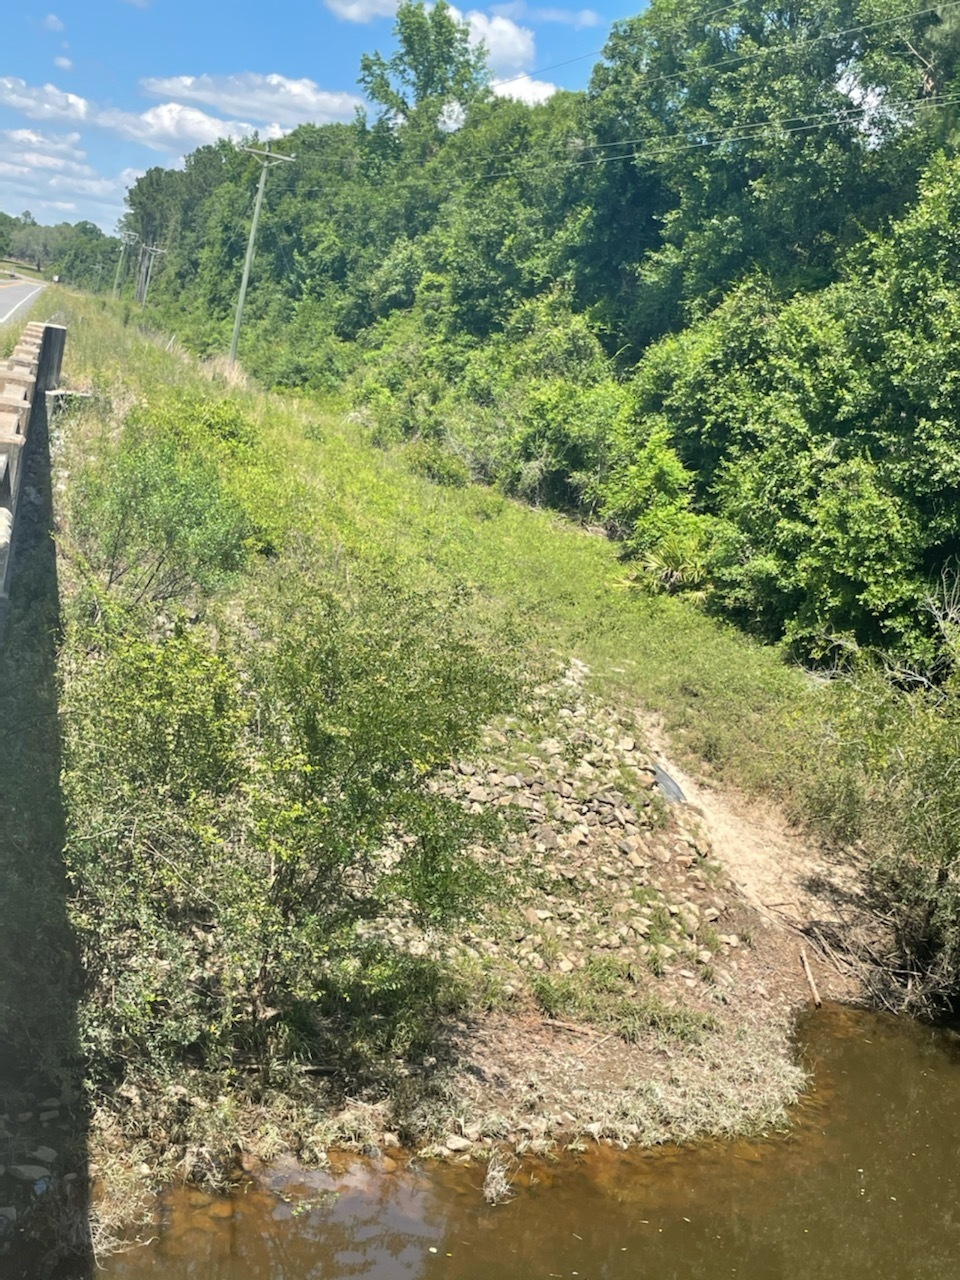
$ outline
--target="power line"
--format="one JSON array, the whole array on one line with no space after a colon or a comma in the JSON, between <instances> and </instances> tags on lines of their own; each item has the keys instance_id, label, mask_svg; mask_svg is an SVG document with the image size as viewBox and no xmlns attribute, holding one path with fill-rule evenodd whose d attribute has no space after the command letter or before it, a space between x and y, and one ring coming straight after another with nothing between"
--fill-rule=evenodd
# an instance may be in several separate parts
<instances>
[{"instance_id":1,"label":"power line","mask_svg":"<svg viewBox=\"0 0 960 1280\"><path fill-rule=\"evenodd\" d=\"M564 161L554 153L539 153L547 159L559 158L563 170L644 158L661 159L687 150L751 140L766 128L775 127L784 135L800 134L847 122L869 111L865 104L845 110L834 109L806 117L771 118L739 126L688 142L673 137L639 151L634 150L620 155L597 155ZM824 32L809 38L776 44L715 62L643 79L644 86L690 77L776 53L788 53L831 39L838 39L894 23L934 14L960 6L960 0L946 0L942 3L837 31ZM247 148L242 149L271 160L263 160L231 348L231 359L235 360L237 343L261 208L267 168L295 158L272 154L269 142L265 151ZM538 155L528 152L523 155L531 161L519 167L476 175L464 182L489 181L504 177L519 176L535 171ZM898 106L945 106L954 104L960 99L927 95L901 101ZM651 142L645 137L584 144L593 152L615 147L632 147ZM492 83L499 86L595 55L587 54ZM741 7L739 0L699 16L696 21L705 22L710 18ZM304 196L322 193L327 187L315 187L299 193ZM488 159L515 153L504 151L490 153ZM422 161L408 167L425 170L427 165ZM790 120L802 123L785 127Z\"/></svg>"},{"instance_id":2,"label":"power line","mask_svg":"<svg viewBox=\"0 0 960 1280\"><path fill-rule=\"evenodd\" d=\"M720 60L654 76L641 76L644 89L659 83L700 76L704 73L778 53L787 53L814 45L825 40L838 39L892 23L940 13L960 6L960 0L945 0L941 3L849 28L826 32L804 39L783 42ZM558 63L515 76L507 80L495 81L493 85L501 85L545 72L568 63ZM710 11L697 20L704 21L713 16L741 7L742 0ZM615 141L587 144L594 150L628 144L626 141ZM488 153L488 160L504 156L519 155L514 149ZM603 54L604 50L582 55L567 61L572 62ZM314 188L304 194L314 194L324 188ZM423 161L410 167L424 168Z\"/></svg>"},{"instance_id":3,"label":"power line","mask_svg":"<svg viewBox=\"0 0 960 1280\"><path fill-rule=\"evenodd\" d=\"M846 112L830 112L808 117L787 117L783 119L770 118L726 132L716 131L717 136L686 142L675 139L667 140L661 147L629 152L622 155L592 157L560 163L563 170L581 167L593 167L626 160L669 158L673 154L732 142L749 141L760 136L763 129L772 126L778 128L781 134L794 134L813 131L843 122L846 117L852 117L869 109L865 106L852 108ZM940 107L960 103L960 95L936 98L922 97L901 102L901 106L928 105ZM535 165L478 175L469 181L486 181L504 177L517 176L536 171ZM817 121L790 127L782 127L789 119ZM633 142L644 142L648 139L638 139Z\"/></svg>"},{"instance_id":4,"label":"power line","mask_svg":"<svg viewBox=\"0 0 960 1280\"><path fill-rule=\"evenodd\" d=\"M661 143L646 137L621 140L613 145L642 148L618 155L604 155L564 159L555 153L533 154L530 163L507 169L477 174L464 180L463 185L506 177L520 177L542 170L545 166L537 159L555 160L561 172L580 167L594 167L619 161L644 159L659 160L691 150L754 139L762 135L763 129L776 128L783 134L795 134L852 122L869 111L870 107L865 104L844 110L833 109L805 116L772 117L746 124L711 131L701 138L687 141L679 137L664 138ZM899 101L898 107L944 107L960 103L960 96L944 95L928 95ZM317 187L301 192L305 197L320 193L325 189ZM413 167L426 168L422 162Z\"/></svg>"},{"instance_id":5,"label":"power line","mask_svg":"<svg viewBox=\"0 0 960 1280\"><path fill-rule=\"evenodd\" d=\"M145 308L153 273L155 260L158 257L165 254L167 250L157 245L151 245L141 244L138 268L138 279L135 298L141 305L141 309Z\"/></svg>"},{"instance_id":6,"label":"power line","mask_svg":"<svg viewBox=\"0 0 960 1280\"><path fill-rule=\"evenodd\" d=\"M139 238L136 233L128 232L121 235L121 247L116 270L112 294L114 300L118 299L123 265L127 248L132 248Z\"/></svg>"},{"instance_id":7,"label":"power line","mask_svg":"<svg viewBox=\"0 0 960 1280\"><path fill-rule=\"evenodd\" d=\"M717 62L654 77L644 78L644 85L680 78L691 73L711 70L743 60L749 60L780 50L816 43L822 40L857 34L875 27L941 12L956 7L960 0L944 0L944 3L904 13L854 27L826 33L788 44L772 45L765 48ZM592 51L561 62L518 74L509 78L491 82L491 87L497 87L535 76L593 57L603 57L606 52L606 45L604 49ZM742 0L709 12L695 19L704 25L709 18L730 10L742 7Z\"/></svg>"},{"instance_id":8,"label":"power line","mask_svg":"<svg viewBox=\"0 0 960 1280\"><path fill-rule=\"evenodd\" d=\"M579 62L591 57L602 57L606 49L600 49L581 54L557 63L551 64L525 72L519 73L511 77L491 81L489 87L494 88L526 79ZM733 2L699 16L698 21L705 22L712 17L742 7L743 0L735 0ZM637 15L631 14L611 21L611 27L622 21L626 21Z\"/></svg>"},{"instance_id":9,"label":"power line","mask_svg":"<svg viewBox=\"0 0 960 1280\"><path fill-rule=\"evenodd\" d=\"M828 40L859 34L874 28L911 19L940 13L944 10L953 8L960 4L960 0L945 0L943 3L849 28L821 33L817 36L781 44L774 44L748 53L736 55L714 63L643 79L644 86L686 77L701 71L713 70L741 62L749 61L775 53L800 49Z\"/></svg>"}]
</instances>

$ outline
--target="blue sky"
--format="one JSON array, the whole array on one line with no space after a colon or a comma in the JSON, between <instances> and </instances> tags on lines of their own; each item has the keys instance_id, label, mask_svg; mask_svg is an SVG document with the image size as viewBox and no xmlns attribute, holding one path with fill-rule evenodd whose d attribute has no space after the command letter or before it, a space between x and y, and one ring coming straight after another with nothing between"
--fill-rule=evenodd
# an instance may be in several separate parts
<instances>
[{"instance_id":1,"label":"blue sky","mask_svg":"<svg viewBox=\"0 0 960 1280\"><path fill-rule=\"evenodd\" d=\"M238 139L257 129L263 137L277 136L304 121L350 120L360 99L355 79L362 51L390 52L394 0L234 0L228 4L204 0L52 0L53 9L25 1L7 13L0 56L0 209L11 214L29 209L40 222L90 220L111 232L123 208L123 192L139 173L155 165L176 166L193 148L221 137ZM583 87L613 19L624 13L609 7L568 7L525 0L496 0L481 7L460 9L475 39L487 43L497 92L537 102L558 87Z\"/></svg>"}]
</instances>

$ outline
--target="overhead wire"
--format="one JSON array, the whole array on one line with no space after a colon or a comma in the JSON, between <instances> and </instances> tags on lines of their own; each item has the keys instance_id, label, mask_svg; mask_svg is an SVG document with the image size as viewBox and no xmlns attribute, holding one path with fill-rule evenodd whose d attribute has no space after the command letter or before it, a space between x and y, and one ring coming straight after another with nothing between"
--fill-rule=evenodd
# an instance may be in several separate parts
<instances>
[{"instance_id":1,"label":"overhead wire","mask_svg":"<svg viewBox=\"0 0 960 1280\"><path fill-rule=\"evenodd\" d=\"M762 136L765 129L776 129L779 136L799 135L842 124L855 122L857 117L867 115L868 105L858 105L845 110L831 110L806 116L771 117L745 125L711 131L707 136L691 140L668 138L659 143L647 137L621 141L620 145L640 148L616 155L593 156L564 159L553 154L547 154L546 161L555 161L559 172L633 160L662 160L683 152L754 140ZM463 186L510 177L523 177L545 169L535 155L530 163L507 169L473 175L462 180ZM899 107L943 107L960 104L959 95L929 95L900 101ZM312 188L300 193L306 196L323 193L324 188Z\"/></svg>"},{"instance_id":2,"label":"overhead wire","mask_svg":"<svg viewBox=\"0 0 960 1280\"><path fill-rule=\"evenodd\" d=\"M529 162L514 168L476 174L464 180L466 184L520 175L533 169L539 159L557 160L565 170L639 158L659 159L682 151L748 140L764 128L777 127L781 134L798 134L844 122L866 113L870 108L865 104L842 110L830 109L814 116L774 118L715 131L718 137L686 141L673 137L651 145L649 137L622 139L584 144L593 153L611 148L636 147L646 144L643 153L634 150L613 156L595 155L565 159L558 152L523 153L516 158ZM826 40L842 38L876 28L960 7L960 0L943 0L943 2L853 27L826 32L804 39L780 43L722 60L652 77L643 77L643 86L694 76L765 56L802 49ZM900 106L950 106L956 99L926 95L918 98L901 101ZM696 17L699 22L740 7L743 0L737 0ZM541 73L566 63L542 68L515 76L513 81ZM488 159L517 155L514 150L488 153ZM324 187L316 187L300 193L306 196L323 193ZM595 54L587 53L567 62L578 61ZM499 85L512 82L504 79L494 83ZM425 168L422 161L410 167ZM822 124L803 123L822 119ZM790 120L801 123L784 127Z\"/></svg>"},{"instance_id":3,"label":"overhead wire","mask_svg":"<svg viewBox=\"0 0 960 1280\"><path fill-rule=\"evenodd\" d=\"M826 32L805 39L783 42L713 62L685 68L678 71L640 78L645 89L659 83L697 77L704 73L779 53L789 52L811 46L824 41L859 34L877 27L943 12L960 6L960 0L944 0L944 2L849 28ZM620 140L589 144L595 149L624 145ZM739 3L713 11L713 15L740 7ZM541 74L549 67L528 74ZM493 153L494 158L506 152Z\"/></svg>"},{"instance_id":4,"label":"overhead wire","mask_svg":"<svg viewBox=\"0 0 960 1280\"><path fill-rule=\"evenodd\" d=\"M654 76L642 76L642 84L646 88L656 84L680 79L698 77L705 73L762 57L808 47L826 40L841 38L895 22L909 20L960 7L960 0L944 0L941 4L930 5L890 17L848 28L825 32L805 39L788 41L724 59ZM697 17L699 22L742 6L743 0L738 0ZM553 68L548 66L495 83L499 85L544 73ZM624 139L587 144L594 150L625 145ZM488 153L488 160L518 154L512 149ZM577 61L596 54L589 53L568 61Z\"/></svg>"},{"instance_id":5,"label":"overhead wire","mask_svg":"<svg viewBox=\"0 0 960 1280\"><path fill-rule=\"evenodd\" d=\"M782 134L798 133L837 124L850 123L871 110L865 103L845 110L830 110L805 116L770 117L747 124L709 131L707 136L686 141L678 137L664 139L661 144L647 137L623 140L616 145L638 147L646 145L644 151L633 150L621 155L601 155L557 160L560 166L566 168L598 166L619 161L644 158L659 159L677 153L730 142L745 141L761 136L764 129L775 128ZM945 106L960 103L960 95L929 95L900 101L899 107ZM522 174L530 165L516 168L475 175L470 181L480 181Z\"/></svg>"},{"instance_id":6,"label":"overhead wire","mask_svg":"<svg viewBox=\"0 0 960 1280\"><path fill-rule=\"evenodd\" d=\"M645 86L686 77L702 71L714 70L778 53L789 52L811 46L824 41L860 34L878 27L940 13L945 10L960 6L960 0L943 0L943 2L848 28L823 32L816 36L780 44L772 44L746 53L734 55L716 62L650 77L642 77Z\"/></svg>"},{"instance_id":7,"label":"overhead wire","mask_svg":"<svg viewBox=\"0 0 960 1280\"><path fill-rule=\"evenodd\" d=\"M512 76L491 81L489 87L496 88L519 81L531 78L590 58L603 56L605 49L586 52L568 59L541 67L518 73ZM701 15L696 15L696 21L705 21L720 14L742 7L743 0L734 0L732 2ZM635 16L631 14L612 21L611 26Z\"/></svg>"}]
</instances>

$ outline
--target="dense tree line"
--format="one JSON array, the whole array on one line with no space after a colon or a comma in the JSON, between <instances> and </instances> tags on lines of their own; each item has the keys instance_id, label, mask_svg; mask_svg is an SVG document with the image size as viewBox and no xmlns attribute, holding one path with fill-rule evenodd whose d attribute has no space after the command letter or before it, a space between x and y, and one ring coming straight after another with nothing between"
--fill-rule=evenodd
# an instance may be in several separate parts
<instances>
[{"instance_id":1,"label":"dense tree line","mask_svg":"<svg viewBox=\"0 0 960 1280\"><path fill-rule=\"evenodd\" d=\"M48 225L39 224L29 211L13 216L0 211L0 257L7 257L50 275L57 275L66 282L87 289L96 290L107 288L113 281L120 240L107 235L93 223L86 221Z\"/></svg>"},{"instance_id":2,"label":"dense tree line","mask_svg":"<svg viewBox=\"0 0 960 1280\"><path fill-rule=\"evenodd\" d=\"M914 668L935 670L947 651L935 601L960 552L954 352L960 339L957 220L960 174L955 148L959 31L953 6L920 9L901 0L744 0L719 8L702 0L657 0L640 16L617 23L585 93L558 93L537 107L492 95L485 65L448 9L405 3L397 13L395 52L364 57L359 79L374 109L351 124L301 127L276 146L298 159L270 173L242 351L246 365L272 385L320 390L348 387L386 442L415 437L418 463L448 482L469 474L605 523L625 541L640 589L696 592L705 604L817 661L877 646ZM223 142L194 152L180 171L152 169L130 190L127 229L168 249L153 291L158 313L201 351L224 349L237 291L259 162Z\"/></svg>"}]
</instances>

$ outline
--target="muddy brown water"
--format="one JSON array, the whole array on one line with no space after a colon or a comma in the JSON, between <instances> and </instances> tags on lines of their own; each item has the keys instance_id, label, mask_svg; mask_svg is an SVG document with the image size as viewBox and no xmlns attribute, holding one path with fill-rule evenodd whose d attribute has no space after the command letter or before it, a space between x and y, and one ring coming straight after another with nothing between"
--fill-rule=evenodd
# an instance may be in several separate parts
<instances>
[{"instance_id":1,"label":"muddy brown water","mask_svg":"<svg viewBox=\"0 0 960 1280\"><path fill-rule=\"evenodd\" d=\"M184 1190L167 1197L153 1242L107 1261L101 1275L118 1280L308 1280L372 1277L382 1280L547 1280L551 1277L614 1280L733 1277L743 1280L859 1280L942 1280L960 1275L960 1047L956 1037L887 1017L834 1007L806 1019L800 1044L816 1080L786 1136L630 1154L596 1146L583 1157L523 1164L512 1203L489 1209L480 1197L481 1168L454 1166L402 1167L388 1175L356 1162L336 1176L276 1166L260 1181L223 1200Z\"/></svg>"}]
</instances>

